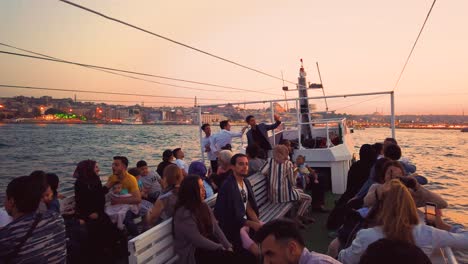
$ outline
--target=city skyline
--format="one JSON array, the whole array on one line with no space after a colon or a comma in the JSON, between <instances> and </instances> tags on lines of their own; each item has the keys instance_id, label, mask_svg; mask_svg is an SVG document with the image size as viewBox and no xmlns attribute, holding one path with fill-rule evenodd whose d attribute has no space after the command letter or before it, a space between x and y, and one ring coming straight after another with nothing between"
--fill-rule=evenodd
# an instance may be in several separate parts
<instances>
[{"instance_id":1,"label":"city skyline","mask_svg":"<svg viewBox=\"0 0 468 264\"><path fill-rule=\"evenodd\" d=\"M296 82L302 57L309 81L319 83L315 62L319 63L326 95L386 91L393 89L409 52L433 0L405 1L401 0L383 4L368 0L357 3L328 3L316 1L303 1L279 3L269 1L224 3L214 1L180 2L141 1L136 4L124 1L72 1L79 4L168 37L276 76ZM0 74L1 84L111 92L132 93L197 98L202 105L219 102L202 98L218 99L220 104L228 99L232 102L284 98L281 81L206 56L83 11L61 2L45 0L40 2L16 1L0 3L1 33L0 42L71 61L240 88L257 92L241 92L219 87L211 87L149 77L144 79L199 89L195 90L134 80L77 66L0 54ZM468 35L464 26L468 21L463 11L468 9L467 1L459 1L437 2L395 92L396 114L444 114L461 115L468 106L468 50ZM367 113L382 109L385 114L390 112L388 97L369 97L357 99L335 99L327 101L330 109L353 114ZM134 96L101 95L78 93L78 99L144 102L147 106L172 105L192 106L194 99L150 98ZM3 88L1 97L45 95L43 91ZM74 93L53 91L46 94L55 97L73 97ZM0 50L27 54L1 45ZM309 96L321 96L321 91L310 90ZM288 99L297 96L296 92L287 92ZM324 110L323 101L316 101L317 107ZM294 84L286 83L293 90Z\"/></svg>"}]
</instances>

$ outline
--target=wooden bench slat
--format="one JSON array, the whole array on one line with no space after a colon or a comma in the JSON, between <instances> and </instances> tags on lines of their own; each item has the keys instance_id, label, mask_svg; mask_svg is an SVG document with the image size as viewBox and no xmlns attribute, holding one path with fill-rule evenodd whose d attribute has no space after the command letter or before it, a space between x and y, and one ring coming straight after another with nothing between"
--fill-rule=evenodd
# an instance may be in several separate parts
<instances>
[{"instance_id":1,"label":"wooden bench slat","mask_svg":"<svg viewBox=\"0 0 468 264\"><path fill-rule=\"evenodd\" d=\"M150 229L129 241L128 244L133 246L136 252L148 245L153 243L155 237L158 239L162 238L168 235L172 235L172 227L171 229L172 223L172 218L166 220L154 227Z\"/></svg>"},{"instance_id":2,"label":"wooden bench slat","mask_svg":"<svg viewBox=\"0 0 468 264\"><path fill-rule=\"evenodd\" d=\"M154 243L147 249L137 256L137 262L140 263L144 262L150 259L152 263L165 263L169 259L173 257L175 253L173 246L174 238L173 240L172 234L168 234L163 238Z\"/></svg>"},{"instance_id":3,"label":"wooden bench slat","mask_svg":"<svg viewBox=\"0 0 468 264\"><path fill-rule=\"evenodd\" d=\"M75 213L75 203L74 190L72 190L61 193L66 197L62 199L59 199L60 209L62 215L71 215Z\"/></svg>"},{"instance_id":4,"label":"wooden bench slat","mask_svg":"<svg viewBox=\"0 0 468 264\"><path fill-rule=\"evenodd\" d=\"M213 209L215 205L217 196L217 194L214 194L213 196L205 200L205 201L210 208Z\"/></svg>"},{"instance_id":5,"label":"wooden bench slat","mask_svg":"<svg viewBox=\"0 0 468 264\"><path fill-rule=\"evenodd\" d=\"M255 173L257 174L252 175L247 178L251 184L253 186L265 179L266 177L260 173Z\"/></svg>"},{"instance_id":6,"label":"wooden bench slat","mask_svg":"<svg viewBox=\"0 0 468 264\"><path fill-rule=\"evenodd\" d=\"M262 220L265 222L268 222L275 219L283 216L291 209L293 204L291 203L286 203L282 204L277 204L280 206L275 207L274 210L268 212L271 212L265 216Z\"/></svg>"},{"instance_id":7,"label":"wooden bench slat","mask_svg":"<svg viewBox=\"0 0 468 264\"><path fill-rule=\"evenodd\" d=\"M263 199L268 199L268 194L266 191L261 193L257 193L256 192L255 197L257 204L257 206L260 207L262 206L262 203L264 203Z\"/></svg>"}]
</instances>

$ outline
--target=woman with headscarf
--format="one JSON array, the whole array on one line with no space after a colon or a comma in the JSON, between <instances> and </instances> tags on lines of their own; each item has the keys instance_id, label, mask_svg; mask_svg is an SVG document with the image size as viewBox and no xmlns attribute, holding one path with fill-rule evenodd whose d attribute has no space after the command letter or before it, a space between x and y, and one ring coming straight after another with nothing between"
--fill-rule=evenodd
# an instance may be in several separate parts
<instances>
[{"instance_id":1,"label":"woman with headscarf","mask_svg":"<svg viewBox=\"0 0 468 264\"><path fill-rule=\"evenodd\" d=\"M360 159L355 163L351 167L348 173L347 182L347 186L346 190L341 199L345 200L344 202L348 201L355 196L369 177L371 169L375 162L377 157L375 150L370 144L365 144L361 146L359 153Z\"/></svg>"},{"instance_id":2,"label":"woman with headscarf","mask_svg":"<svg viewBox=\"0 0 468 264\"><path fill-rule=\"evenodd\" d=\"M346 189L340 198L336 203L334 208L330 213L327 222L327 228L331 229L335 229L339 227L343 224L344 218L348 207L346 206L349 200L350 200L356 195L363 185L368 179L370 174L371 169L374 165L376 161L377 155L374 148L369 144L365 144L361 146L359 153L360 158L357 162L353 163L351 167L348 172Z\"/></svg>"},{"instance_id":3,"label":"woman with headscarf","mask_svg":"<svg viewBox=\"0 0 468 264\"><path fill-rule=\"evenodd\" d=\"M94 263L112 263L113 247L119 239L119 233L115 226L110 220L108 216L104 211L105 203L105 195L109 190L102 185L101 181L98 175L99 171L99 167L96 161L92 160L84 160L79 162L73 175L76 180L74 185L75 195L75 213L81 227L86 230L85 237L81 236L80 240L80 244L84 252L78 255L81 259L71 261Z\"/></svg>"},{"instance_id":4,"label":"woman with headscarf","mask_svg":"<svg viewBox=\"0 0 468 264\"><path fill-rule=\"evenodd\" d=\"M206 198L209 198L214 195L214 191L212 185L211 180L207 175L207 169L205 165L201 162L199 161L195 161L190 164L188 171L189 175L195 175L199 176L203 183L205 190Z\"/></svg>"}]
</instances>

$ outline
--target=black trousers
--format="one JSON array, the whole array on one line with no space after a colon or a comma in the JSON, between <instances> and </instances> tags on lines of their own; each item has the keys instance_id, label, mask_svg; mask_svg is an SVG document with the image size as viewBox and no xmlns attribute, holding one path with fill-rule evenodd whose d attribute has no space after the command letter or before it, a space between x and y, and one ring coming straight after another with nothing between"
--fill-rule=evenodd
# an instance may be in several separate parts
<instances>
[{"instance_id":1,"label":"black trousers","mask_svg":"<svg viewBox=\"0 0 468 264\"><path fill-rule=\"evenodd\" d=\"M255 256L254 256L247 251L239 252L234 253L229 251L221 250L216 250L214 251L197 248L195 251L195 257L196 263L203 264L207 264L211 263L218 264L222 263L223 264L248 264L252 263L253 264L257 263Z\"/></svg>"},{"instance_id":2,"label":"black trousers","mask_svg":"<svg viewBox=\"0 0 468 264\"><path fill-rule=\"evenodd\" d=\"M211 170L212 168L212 173L216 174L218 166L218 161L217 159L215 160L210 160Z\"/></svg>"}]
</instances>

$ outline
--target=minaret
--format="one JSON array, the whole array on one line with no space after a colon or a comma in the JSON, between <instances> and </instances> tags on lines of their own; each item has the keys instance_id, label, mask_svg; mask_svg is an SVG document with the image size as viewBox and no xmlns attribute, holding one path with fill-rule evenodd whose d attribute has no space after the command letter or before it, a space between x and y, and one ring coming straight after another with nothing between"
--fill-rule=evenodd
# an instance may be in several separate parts
<instances>
[{"instance_id":1,"label":"minaret","mask_svg":"<svg viewBox=\"0 0 468 264\"><path fill-rule=\"evenodd\" d=\"M310 139L312 138L311 129L310 124L309 126L310 119L309 104L308 99L300 99L300 107L301 119L301 123L307 123L307 124L302 124L301 126L301 130L302 140ZM301 68L300 68L298 81L299 85L298 86L299 98L307 98L308 96L306 77L306 73L303 66L303 61L301 58Z\"/></svg>"}]
</instances>

